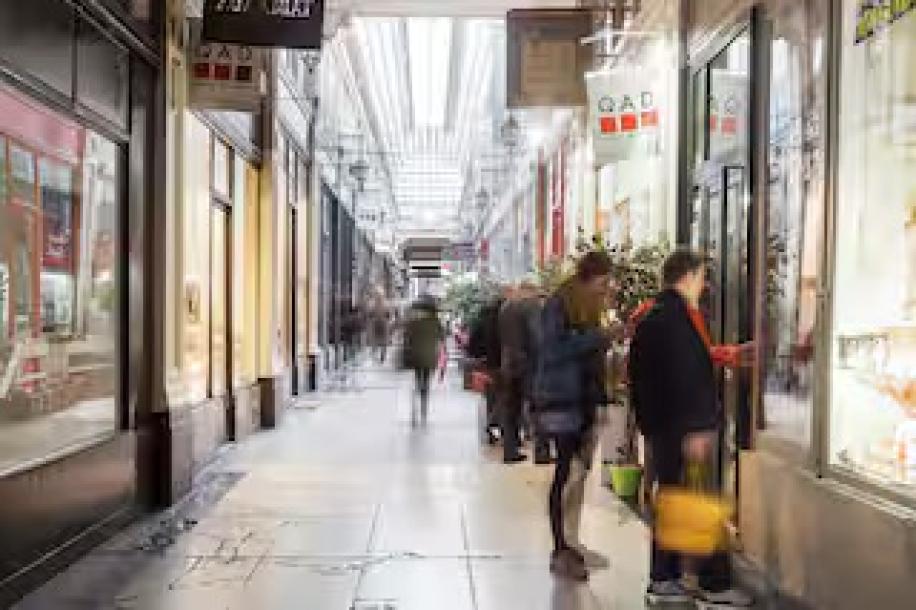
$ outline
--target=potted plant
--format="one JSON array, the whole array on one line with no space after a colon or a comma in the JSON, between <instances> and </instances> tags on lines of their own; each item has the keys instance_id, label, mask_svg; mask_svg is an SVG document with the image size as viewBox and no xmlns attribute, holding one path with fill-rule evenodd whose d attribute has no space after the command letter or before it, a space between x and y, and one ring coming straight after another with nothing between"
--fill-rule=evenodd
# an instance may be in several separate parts
<instances>
[{"instance_id":1,"label":"potted plant","mask_svg":"<svg viewBox=\"0 0 916 610\"><path fill-rule=\"evenodd\" d=\"M607 468L611 485L618 496L629 499L636 498L640 491L643 471L643 466L639 463L637 430L635 416L629 406L626 364L630 338L624 337L613 345L608 354L608 393L610 401L608 416L609 426L614 428L616 442L609 452L605 452L605 459L610 458ZM614 264L614 274L617 286L613 306L616 319L621 322L627 322L639 306L656 295L659 289L659 278L661 267L669 252L669 246L665 243L635 247L619 247L609 250Z\"/></svg>"}]
</instances>

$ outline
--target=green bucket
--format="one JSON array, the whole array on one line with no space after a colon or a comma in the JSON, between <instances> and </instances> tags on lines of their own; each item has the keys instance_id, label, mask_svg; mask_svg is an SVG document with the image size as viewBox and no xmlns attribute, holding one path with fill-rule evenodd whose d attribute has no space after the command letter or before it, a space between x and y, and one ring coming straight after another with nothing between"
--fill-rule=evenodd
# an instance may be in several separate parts
<instances>
[{"instance_id":1,"label":"green bucket","mask_svg":"<svg viewBox=\"0 0 916 610\"><path fill-rule=\"evenodd\" d=\"M638 465L611 465L609 466L613 490L620 498L632 498L637 496L639 492L643 471L642 467Z\"/></svg>"}]
</instances>

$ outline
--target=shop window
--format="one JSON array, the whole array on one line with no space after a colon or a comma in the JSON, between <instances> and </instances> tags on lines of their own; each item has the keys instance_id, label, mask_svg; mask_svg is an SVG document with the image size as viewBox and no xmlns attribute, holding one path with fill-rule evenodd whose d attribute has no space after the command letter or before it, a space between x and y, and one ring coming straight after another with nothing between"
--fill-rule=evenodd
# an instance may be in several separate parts
<instances>
[{"instance_id":1,"label":"shop window","mask_svg":"<svg viewBox=\"0 0 916 610\"><path fill-rule=\"evenodd\" d=\"M818 276L821 260L824 195L824 148L823 125L825 85L823 54L827 3L823 0L806 0L769 4L766 15L771 26L771 78L769 115L766 253L766 302L763 338L763 408L758 425L765 432L804 448L810 447L813 416L814 352L814 333Z\"/></svg>"},{"instance_id":2,"label":"shop window","mask_svg":"<svg viewBox=\"0 0 916 610\"><path fill-rule=\"evenodd\" d=\"M230 148L218 139L214 138L213 143L213 167L212 171L213 179L213 191L216 197L225 202L230 202L232 193L232 157Z\"/></svg>"},{"instance_id":3,"label":"shop window","mask_svg":"<svg viewBox=\"0 0 916 610\"><path fill-rule=\"evenodd\" d=\"M116 242L118 181L117 146L98 135L75 127L79 143L65 154L74 161L59 161L60 150L49 150L42 137L49 131L74 127L50 112L36 107L33 123L44 128L31 134L17 133L18 143L9 145L0 172L14 202L0 206L0 394L0 475L67 450L80 448L112 435L116 425L117 349ZM0 89L0 98L10 95Z\"/></svg>"},{"instance_id":4,"label":"shop window","mask_svg":"<svg viewBox=\"0 0 916 610\"><path fill-rule=\"evenodd\" d=\"M836 219L834 315L830 425L830 455L833 466L916 495L916 171L916 121L916 10L890 18L883 8L873 14L861 9L862 2L844 0L843 9L839 135L838 207Z\"/></svg>"},{"instance_id":5,"label":"shop window","mask_svg":"<svg viewBox=\"0 0 916 610\"><path fill-rule=\"evenodd\" d=\"M35 166L35 158L32 152L13 144L10 148L10 177L12 201L22 206L30 206L34 205L36 193Z\"/></svg>"},{"instance_id":6,"label":"shop window","mask_svg":"<svg viewBox=\"0 0 916 610\"><path fill-rule=\"evenodd\" d=\"M43 223L41 277L41 316L42 332L49 334L66 334L70 332L73 312L74 288L72 281L72 215L74 203L72 179L72 169L65 165L43 158L39 163Z\"/></svg>"},{"instance_id":7,"label":"shop window","mask_svg":"<svg viewBox=\"0 0 916 610\"><path fill-rule=\"evenodd\" d=\"M0 1L0 57L14 68L29 74L69 97L72 93L73 76L72 63L74 16L70 3L58 0Z\"/></svg>"},{"instance_id":8,"label":"shop window","mask_svg":"<svg viewBox=\"0 0 916 610\"><path fill-rule=\"evenodd\" d=\"M77 101L108 120L126 128L128 112L129 53L87 22L79 21L77 33Z\"/></svg>"}]
</instances>

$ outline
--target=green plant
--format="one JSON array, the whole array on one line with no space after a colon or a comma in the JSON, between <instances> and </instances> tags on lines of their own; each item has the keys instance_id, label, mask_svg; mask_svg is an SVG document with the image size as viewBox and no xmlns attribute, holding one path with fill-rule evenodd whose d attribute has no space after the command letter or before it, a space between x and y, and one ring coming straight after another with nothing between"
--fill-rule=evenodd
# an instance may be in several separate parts
<instances>
[{"instance_id":1,"label":"green plant","mask_svg":"<svg viewBox=\"0 0 916 610\"><path fill-rule=\"evenodd\" d=\"M495 295L495 288L487 284L466 280L460 280L453 283L448 287L443 303L444 309L466 322L471 322L477 317L483 305Z\"/></svg>"}]
</instances>

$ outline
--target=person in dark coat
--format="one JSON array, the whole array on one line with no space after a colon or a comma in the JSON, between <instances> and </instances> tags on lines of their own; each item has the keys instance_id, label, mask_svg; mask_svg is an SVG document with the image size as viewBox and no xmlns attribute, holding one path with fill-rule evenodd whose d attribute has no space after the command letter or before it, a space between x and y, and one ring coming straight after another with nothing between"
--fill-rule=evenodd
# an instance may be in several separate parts
<instances>
[{"instance_id":1,"label":"person in dark coat","mask_svg":"<svg viewBox=\"0 0 916 610\"><path fill-rule=\"evenodd\" d=\"M499 312L505 300L508 291L504 288L499 291L498 296L484 305L480 311L472 326L468 349L469 355L477 360L480 366L488 375L492 381L485 392L486 409L486 432L490 444L495 444L497 440L496 432L500 427L499 409L500 375L502 354L501 341L499 334Z\"/></svg>"},{"instance_id":2,"label":"person in dark coat","mask_svg":"<svg viewBox=\"0 0 916 610\"><path fill-rule=\"evenodd\" d=\"M677 250L664 262L662 274L663 289L637 324L630 349L628 370L630 378L631 399L639 429L648 441L653 461L655 479L659 485L682 485L686 463L712 464L716 440L723 424L712 353L707 331L699 309L699 302L706 285L704 257L687 250ZM699 570L700 601L725 608L750 606L752 602L744 593L732 587L731 570L727 553L720 552L702 560ZM659 548L653 539L648 597L653 603L689 601L691 597L681 582L681 556Z\"/></svg>"},{"instance_id":3,"label":"person in dark coat","mask_svg":"<svg viewBox=\"0 0 916 610\"><path fill-rule=\"evenodd\" d=\"M437 305L433 297L424 295L412 306L405 324L404 339L405 365L415 371L416 393L419 400L421 422L425 423L427 418L431 379L433 371L437 368L445 334L443 326L439 318ZM412 411L412 421L416 421L415 411Z\"/></svg>"},{"instance_id":4,"label":"person in dark coat","mask_svg":"<svg viewBox=\"0 0 916 610\"><path fill-rule=\"evenodd\" d=\"M501 365L500 369L501 395L499 402L500 419L503 444L503 462L509 464L525 461L527 457L520 450L521 440L520 436L524 404L530 395L530 386L535 355L535 339L533 335L532 318L540 310L534 285L522 284L510 294L499 311L498 320L501 349Z\"/></svg>"},{"instance_id":5,"label":"person in dark coat","mask_svg":"<svg viewBox=\"0 0 916 610\"><path fill-rule=\"evenodd\" d=\"M548 298L542 309L537 364L533 387L535 418L543 432L552 436L557 452L554 478L549 495L549 513L554 546L550 562L551 572L558 576L582 581L588 578L587 564L598 555L583 548L578 539L579 522L584 502L585 481L591 466L595 445L594 425L598 406L606 403L604 362L615 332L600 325L612 290L612 260L603 252L590 252L579 261L576 274Z\"/></svg>"}]
</instances>

